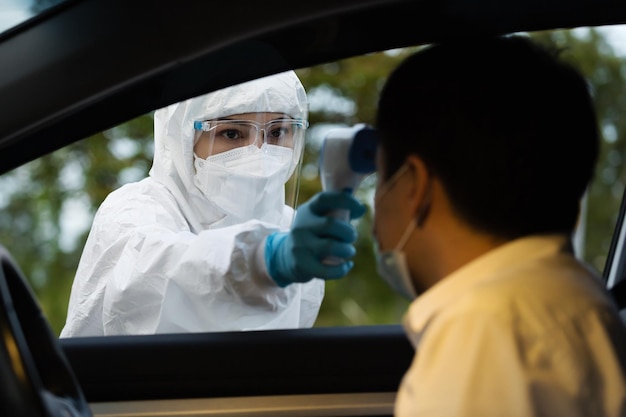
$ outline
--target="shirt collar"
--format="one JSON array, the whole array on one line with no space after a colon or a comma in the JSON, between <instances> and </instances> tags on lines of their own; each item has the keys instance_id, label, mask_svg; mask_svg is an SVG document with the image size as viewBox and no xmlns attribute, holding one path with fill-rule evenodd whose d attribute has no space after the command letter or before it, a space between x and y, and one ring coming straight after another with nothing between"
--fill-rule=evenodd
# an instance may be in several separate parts
<instances>
[{"instance_id":1,"label":"shirt collar","mask_svg":"<svg viewBox=\"0 0 626 417\"><path fill-rule=\"evenodd\" d=\"M404 319L404 325L414 346L418 345L422 334L430 321L439 311L452 304L471 288L477 285L498 277L501 271L510 270L521 264L537 259L551 256L562 252L573 253L571 241L567 235L536 235L517 239L506 243L476 258L442 279L412 302Z\"/></svg>"}]
</instances>

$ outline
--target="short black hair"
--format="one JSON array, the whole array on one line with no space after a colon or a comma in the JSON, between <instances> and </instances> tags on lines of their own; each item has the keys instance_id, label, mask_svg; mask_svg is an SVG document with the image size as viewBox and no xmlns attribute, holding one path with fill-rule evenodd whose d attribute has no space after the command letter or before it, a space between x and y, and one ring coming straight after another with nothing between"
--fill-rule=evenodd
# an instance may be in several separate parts
<instances>
[{"instance_id":1,"label":"short black hair","mask_svg":"<svg viewBox=\"0 0 626 417\"><path fill-rule=\"evenodd\" d=\"M572 66L558 59L557 54L521 35L515 35L429 46L407 58L389 77L380 96L377 119L388 177L402 165L409 154L419 155L432 173L440 179L457 214L471 226L497 236L513 238L539 233L571 233L575 228L582 196L592 178L599 151L599 134L590 88L583 76Z\"/></svg>"}]
</instances>

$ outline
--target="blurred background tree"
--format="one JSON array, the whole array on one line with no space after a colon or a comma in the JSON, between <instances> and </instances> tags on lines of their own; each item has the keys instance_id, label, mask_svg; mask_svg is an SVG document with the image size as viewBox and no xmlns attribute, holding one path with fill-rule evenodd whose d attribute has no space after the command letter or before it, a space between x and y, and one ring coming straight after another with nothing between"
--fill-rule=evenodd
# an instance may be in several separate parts
<instances>
[{"instance_id":1,"label":"blurred background tree","mask_svg":"<svg viewBox=\"0 0 626 417\"><path fill-rule=\"evenodd\" d=\"M599 160L594 179L584 203L582 233L584 243L579 249L579 255L601 273L604 269L626 182L626 167L624 163L626 155L626 120L624 116L626 108L626 62L623 56L616 56L615 51L600 31L591 29L578 29L573 31L538 32L533 34L533 38L560 51L563 59L573 64L584 74L588 81L595 101L602 142ZM568 151L564 148L562 157L568 157ZM568 121L555 121L555 123L564 123Z\"/></svg>"},{"instance_id":2,"label":"blurred background tree","mask_svg":"<svg viewBox=\"0 0 626 417\"><path fill-rule=\"evenodd\" d=\"M138 180L147 175L152 159L152 114L147 114L58 151L12 171L0 178L0 240L10 251L30 281L54 330L58 333L64 324L71 283L95 211L107 194L125 183ZM579 254L599 271L603 270L626 180L625 151L626 117L622 117L626 92L623 77L626 72L624 58L616 56L601 32L591 29L534 32L531 36L541 42L562 49L563 58L574 63L588 78L596 100L598 116L604 138L600 164L586 204L584 243ZM319 147L326 132L333 127L365 123L373 124L378 94L389 72L416 47L362 56L297 70L309 94L311 103L310 121L298 200L302 202L321 189L317 168ZM376 274L371 232L372 226L372 199L374 178L368 178L356 195L369 206L368 213L355 223L359 233L355 267L345 279L327 282L325 299L316 326L357 325L399 323L408 303L392 292ZM563 149L563 157L567 157L567 149ZM566 119L554 123L567 123Z\"/></svg>"}]
</instances>

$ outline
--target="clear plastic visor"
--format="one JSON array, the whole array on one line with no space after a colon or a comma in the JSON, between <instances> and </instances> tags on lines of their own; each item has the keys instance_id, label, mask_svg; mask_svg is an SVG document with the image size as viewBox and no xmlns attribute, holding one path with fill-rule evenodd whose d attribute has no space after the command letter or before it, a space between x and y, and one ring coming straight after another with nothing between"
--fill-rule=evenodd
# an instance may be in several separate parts
<instances>
[{"instance_id":1,"label":"clear plastic visor","mask_svg":"<svg viewBox=\"0 0 626 417\"><path fill-rule=\"evenodd\" d=\"M194 121L195 134L194 149L198 155L204 158L241 147L253 145L260 147L265 143L273 145L297 149L299 142L304 141L304 134L308 124L307 121L289 118L282 115L262 117L271 113L261 113L257 116L252 114L212 120Z\"/></svg>"}]
</instances>

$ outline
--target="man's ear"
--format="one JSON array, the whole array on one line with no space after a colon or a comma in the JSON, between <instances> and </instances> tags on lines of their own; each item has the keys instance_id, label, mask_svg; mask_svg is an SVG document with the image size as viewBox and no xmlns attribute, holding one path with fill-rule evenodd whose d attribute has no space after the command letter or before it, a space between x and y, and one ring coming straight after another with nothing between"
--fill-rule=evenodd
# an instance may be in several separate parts
<instances>
[{"instance_id":1,"label":"man's ear","mask_svg":"<svg viewBox=\"0 0 626 417\"><path fill-rule=\"evenodd\" d=\"M423 160L418 155L409 155L406 160L409 173L412 183L408 197L410 208L418 222L418 225L424 221L430 208L432 196L432 174L428 169Z\"/></svg>"}]
</instances>

